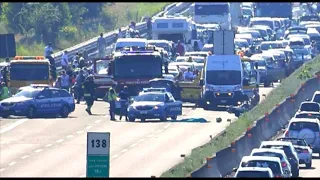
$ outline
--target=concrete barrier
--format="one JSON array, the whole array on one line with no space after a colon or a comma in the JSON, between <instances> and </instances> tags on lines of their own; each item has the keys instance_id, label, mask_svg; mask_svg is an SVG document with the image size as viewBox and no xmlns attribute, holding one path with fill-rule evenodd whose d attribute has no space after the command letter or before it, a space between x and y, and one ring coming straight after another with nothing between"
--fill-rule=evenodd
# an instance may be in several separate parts
<instances>
[{"instance_id":1,"label":"concrete barrier","mask_svg":"<svg viewBox=\"0 0 320 180\"><path fill-rule=\"evenodd\" d=\"M288 124L290 120L294 115L299 108L301 103L307 99L307 98L311 98L313 94L316 90L320 90L320 77L318 72L316 77L309 80L300 87L298 89L294 94L287 98L279 104L275 106L271 113L267 113L262 117L254 123L254 125L250 128L239 138L230 146L221 150L217 152L215 156L208 159L212 159L212 163L211 168L206 167L211 163L204 164L203 166L191 174L192 177L223 177L230 174L234 168L238 166L243 156L249 155L252 149L259 147L261 142L268 140L278 133L278 131L282 129L284 125Z\"/></svg>"}]
</instances>

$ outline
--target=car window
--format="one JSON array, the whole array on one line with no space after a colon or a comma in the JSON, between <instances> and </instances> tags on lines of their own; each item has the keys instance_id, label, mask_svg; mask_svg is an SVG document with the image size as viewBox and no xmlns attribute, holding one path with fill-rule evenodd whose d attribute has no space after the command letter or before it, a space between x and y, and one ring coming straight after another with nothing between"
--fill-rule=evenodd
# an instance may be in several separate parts
<instances>
[{"instance_id":1,"label":"car window","mask_svg":"<svg viewBox=\"0 0 320 180\"><path fill-rule=\"evenodd\" d=\"M318 104L316 103L302 103L300 107L300 110L303 111L310 111L319 112L320 110L320 108Z\"/></svg>"},{"instance_id":2,"label":"car window","mask_svg":"<svg viewBox=\"0 0 320 180\"><path fill-rule=\"evenodd\" d=\"M283 156L281 154L273 152L257 152L251 155L254 156L261 156L274 157L278 157L281 161L283 158Z\"/></svg>"},{"instance_id":3,"label":"car window","mask_svg":"<svg viewBox=\"0 0 320 180\"><path fill-rule=\"evenodd\" d=\"M269 167L275 175L276 174L281 174L281 170L280 166L278 162L271 161L257 160L250 160L252 161L244 162L240 165L243 167Z\"/></svg>"},{"instance_id":4,"label":"car window","mask_svg":"<svg viewBox=\"0 0 320 180\"><path fill-rule=\"evenodd\" d=\"M60 96L63 97L70 97L71 96L67 91L63 90L59 90Z\"/></svg>"},{"instance_id":5,"label":"car window","mask_svg":"<svg viewBox=\"0 0 320 180\"><path fill-rule=\"evenodd\" d=\"M320 103L320 94L316 94L313 99L313 103L314 102Z\"/></svg>"},{"instance_id":6,"label":"car window","mask_svg":"<svg viewBox=\"0 0 320 180\"><path fill-rule=\"evenodd\" d=\"M278 149L282 149L288 158L292 157L293 155L293 153L290 147L289 146L277 145L265 145L260 148L269 148Z\"/></svg>"},{"instance_id":7,"label":"car window","mask_svg":"<svg viewBox=\"0 0 320 180\"><path fill-rule=\"evenodd\" d=\"M317 123L309 122L293 122L295 123L291 123L289 127L289 131L301 131L303 129L309 129L313 131L314 132L319 132L319 127Z\"/></svg>"},{"instance_id":8,"label":"car window","mask_svg":"<svg viewBox=\"0 0 320 180\"><path fill-rule=\"evenodd\" d=\"M61 97L60 92L57 90L51 90L51 98L57 98Z\"/></svg>"},{"instance_id":9,"label":"car window","mask_svg":"<svg viewBox=\"0 0 320 180\"><path fill-rule=\"evenodd\" d=\"M320 118L320 114L308 113L302 113L298 114L294 117L297 118L308 118L312 119L316 118Z\"/></svg>"},{"instance_id":10,"label":"car window","mask_svg":"<svg viewBox=\"0 0 320 180\"><path fill-rule=\"evenodd\" d=\"M253 178L258 178L256 177L262 178L266 177L266 178L270 177L268 171L239 171L236 176L238 178L246 178L244 177Z\"/></svg>"},{"instance_id":11,"label":"car window","mask_svg":"<svg viewBox=\"0 0 320 180\"><path fill-rule=\"evenodd\" d=\"M50 98L51 98L51 94L49 90L43 90L38 96L38 97L43 99Z\"/></svg>"}]
</instances>

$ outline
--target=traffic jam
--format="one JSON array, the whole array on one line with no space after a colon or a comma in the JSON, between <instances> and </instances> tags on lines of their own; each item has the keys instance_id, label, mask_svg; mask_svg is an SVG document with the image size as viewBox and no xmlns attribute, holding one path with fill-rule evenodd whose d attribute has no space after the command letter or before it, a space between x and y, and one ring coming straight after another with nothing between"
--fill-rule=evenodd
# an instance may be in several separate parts
<instances>
[{"instance_id":1,"label":"traffic jam","mask_svg":"<svg viewBox=\"0 0 320 180\"><path fill-rule=\"evenodd\" d=\"M50 42L46 47L44 56L17 56L0 64L1 72L0 117L7 118L14 116L23 116L31 119L49 116L67 118L83 101L87 108L84 110L91 116L95 101L105 101L109 108L110 121L121 121L123 116L129 122L157 119L161 121L178 120L183 111L183 103L192 103L195 107L210 111L222 106L230 113L238 117L243 113L250 110L260 102L259 87L273 87L275 83L282 81L305 63L310 61L319 54L320 46L320 19L316 3L230 3L226 2L214 3L195 3L190 6L189 15L176 15L147 18L148 30L147 35L139 33L133 21L124 33L119 33L111 54L106 54L105 41L102 34L97 43L98 56L88 57L79 52L73 57L68 57L68 51L63 52L61 67L56 67ZM320 123L320 92L317 91L312 99L302 103L300 109L291 121L282 138L272 141L263 142L259 148L252 150L251 156L245 156L235 171L235 177L299 177L299 164L305 164L308 169L312 167L312 153L320 153Z\"/></svg>"}]
</instances>

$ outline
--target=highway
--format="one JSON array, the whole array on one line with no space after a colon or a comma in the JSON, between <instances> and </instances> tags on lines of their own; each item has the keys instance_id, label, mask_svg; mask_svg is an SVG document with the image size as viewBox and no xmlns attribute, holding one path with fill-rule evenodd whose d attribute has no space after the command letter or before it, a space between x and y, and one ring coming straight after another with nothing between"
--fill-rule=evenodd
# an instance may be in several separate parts
<instances>
[{"instance_id":1,"label":"highway","mask_svg":"<svg viewBox=\"0 0 320 180\"><path fill-rule=\"evenodd\" d=\"M14 117L6 119L0 119L0 177L85 177L86 163L86 132L111 132L111 158L110 177L142 177L159 176L165 171L182 161L181 154L189 154L193 148L197 147L204 144L210 140L210 135L215 136L224 129L229 123L227 119L235 119L235 116L226 112L218 111L206 111L202 109L183 108L183 115L178 118L183 119L195 117L207 119L208 123L176 122L160 122L156 120L152 120L142 123L140 121L134 122L117 121L115 122L109 120L107 103L103 102L96 102L93 107L93 116L86 115L84 104L77 105L76 111L71 114L69 118L64 119L60 118L52 119L30 119ZM260 88L260 94L268 94L273 88ZM224 120L220 123L216 122L216 117L220 117ZM265 98L261 96L261 101Z\"/></svg>"}]
</instances>

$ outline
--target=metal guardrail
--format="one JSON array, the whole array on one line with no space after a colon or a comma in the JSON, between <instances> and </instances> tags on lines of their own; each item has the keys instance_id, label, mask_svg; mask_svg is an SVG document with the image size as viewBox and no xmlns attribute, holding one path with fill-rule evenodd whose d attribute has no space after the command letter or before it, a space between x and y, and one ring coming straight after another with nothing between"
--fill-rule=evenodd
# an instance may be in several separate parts
<instances>
[{"instance_id":1,"label":"metal guardrail","mask_svg":"<svg viewBox=\"0 0 320 180\"><path fill-rule=\"evenodd\" d=\"M66 50L68 51L68 56L70 61L75 56L76 52L81 52L85 50L86 50L90 58L96 55L97 47L97 39L100 37L96 37L87 41L74 46L66 49L53 54L58 72L61 70L61 63L62 53ZM170 14L174 14L182 11L191 5L191 3L173 3L164 8L167 12L162 11L162 12L157 13L152 17L156 17L165 15ZM111 48L112 50L112 46L115 42L116 35L119 31L115 30L104 34L107 44L107 52L108 54ZM147 29L145 21L137 24L136 29L139 30L143 37L147 36L146 35ZM126 27L122 27L121 29L126 29ZM122 33L125 33L125 30L123 30Z\"/></svg>"}]
</instances>

